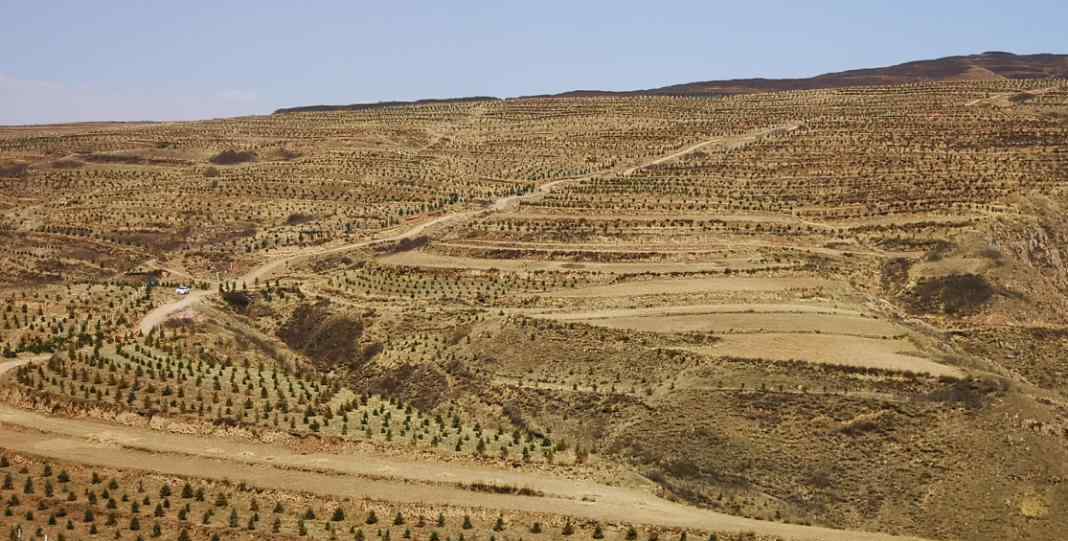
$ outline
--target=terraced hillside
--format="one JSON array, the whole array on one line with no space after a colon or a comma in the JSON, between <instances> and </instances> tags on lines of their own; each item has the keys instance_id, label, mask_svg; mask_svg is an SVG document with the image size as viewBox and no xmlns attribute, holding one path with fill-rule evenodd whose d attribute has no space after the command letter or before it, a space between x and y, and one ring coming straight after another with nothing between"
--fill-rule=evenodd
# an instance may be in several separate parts
<instances>
[{"instance_id":1,"label":"terraced hillside","mask_svg":"<svg viewBox=\"0 0 1068 541\"><path fill-rule=\"evenodd\" d=\"M0 493L6 515L0 534L146 536L182 539L238 536L407 539L841 539L1057 539L1067 530L1068 326L1068 80L992 79L753 94L714 99L649 96L476 100L305 112L189 123L101 124L0 128L0 446L10 483Z\"/></svg>"}]
</instances>

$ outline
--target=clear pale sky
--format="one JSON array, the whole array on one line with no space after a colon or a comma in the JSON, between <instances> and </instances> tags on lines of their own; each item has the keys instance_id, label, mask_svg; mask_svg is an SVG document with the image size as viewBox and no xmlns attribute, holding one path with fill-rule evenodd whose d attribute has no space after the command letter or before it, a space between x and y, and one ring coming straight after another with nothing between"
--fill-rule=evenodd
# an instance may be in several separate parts
<instances>
[{"instance_id":1,"label":"clear pale sky","mask_svg":"<svg viewBox=\"0 0 1068 541\"><path fill-rule=\"evenodd\" d=\"M1019 53L1068 52L1068 4L1065 0L998 2L949 0L900 1L626 1L540 0L531 2L387 1L116 1L0 0L0 125L93 120L178 120L266 113L283 106L477 95L512 96L582 89L628 90L701 80L749 77L792 77L997 49Z\"/></svg>"}]
</instances>

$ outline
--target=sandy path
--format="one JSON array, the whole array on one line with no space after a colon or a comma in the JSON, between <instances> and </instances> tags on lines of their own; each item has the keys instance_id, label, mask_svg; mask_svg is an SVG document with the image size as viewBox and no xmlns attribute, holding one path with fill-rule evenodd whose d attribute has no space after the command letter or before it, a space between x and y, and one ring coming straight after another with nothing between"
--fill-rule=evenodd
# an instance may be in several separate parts
<instances>
[{"instance_id":1,"label":"sandy path","mask_svg":"<svg viewBox=\"0 0 1068 541\"><path fill-rule=\"evenodd\" d=\"M544 183L531 193L500 198L487 209L461 211L436 217L416 225L398 234L326 248L303 250L295 254L277 257L258 266L236 280L247 284L268 279L278 270L305 259L343 252L378 243L400 240L417 236L427 229L451 221L483 214L488 211L504 210L517 206L520 201L535 199L566 183L582 182L595 175L588 175L583 177L566 178ZM696 144L671 154L626 170L625 174L645 166L652 165L673 159L713 144L731 148L746 144L766 135L795 129L798 124L763 129L736 136L718 137ZM216 294L216 290L199 290L191 293L180 300L160 306L149 312L140 322L139 329L145 335L173 314L189 307L207 297Z\"/></svg>"},{"instance_id":2,"label":"sandy path","mask_svg":"<svg viewBox=\"0 0 1068 541\"><path fill-rule=\"evenodd\" d=\"M673 160L694 152L706 147L715 145L727 149L737 148L753 142L767 135L792 131L798 128L800 124L795 123L754 131L743 135L719 137L695 144L678 151L646 163L626 169L622 174L629 175L643 168L653 166Z\"/></svg>"},{"instance_id":3,"label":"sandy path","mask_svg":"<svg viewBox=\"0 0 1068 541\"><path fill-rule=\"evenodd\" d=\"M139 328L142 334L146 335L155 327L160 324L172 315L182 311L192 306L201 300L214 294L214 290L194 290L179 300L171 303L165 304L155 308L146 314L142 319L140 323Z\"/></svg>"},{"instance_id":4,"label":"sandy path","mask_svg":"<svg viewBox=\"0 0 1068 541\"><path fill-rule=\"evenodd\" d=\"M299 454L282 447L253 442L226 440L166 433L90 421L56 418L0 405L0 447L66 461L110 467L246 482L260 487L311 492L322 495L450 505L472 505L491 509L557 513L593 520L732 531L748 531L794 539L838 541L904 539L884 534L837 530L754 520L712 512L666 501L641 490L608 486L588 481L565 479L546 474L466 465L414 462L354 453L341 455ZM501 496L458 489L457 484L477 481L532 488L544 492L546 497Z\"/></svg>"},{"instance_id":5,"label":"sandy path","mask_svg":"<svg viewBox=\"0 0 1068 541\"><path fill-rule=\"evenodd\" d=\"M400 240L414 237L431 227L482 212L477 210L444 215L417 224L401 233L332 247L301 251L297 253L278 257L256 267L234 281L250 284L269 279L279 270L283 270L289 265L306 259L343 252L380 243ZM218 293L214 288L210 290L196 290L176 301L159 306L148 313L139 324L140 331L145 334L174 314L192 306L200 301Z\"/></svg>"}]
</instances>

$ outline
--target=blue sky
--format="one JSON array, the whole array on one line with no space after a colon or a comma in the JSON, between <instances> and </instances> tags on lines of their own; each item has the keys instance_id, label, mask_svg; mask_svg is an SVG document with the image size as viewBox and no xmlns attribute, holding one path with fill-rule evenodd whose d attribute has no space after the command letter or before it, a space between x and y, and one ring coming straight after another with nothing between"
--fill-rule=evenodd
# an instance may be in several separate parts
<instances>
[{"instance_id":1,"label":"blue sky","mask_svg":"<svg viewBox=\"0 0 1068 541\"><path fill-rule=\"evenodd\" d=\"M393 1L207 2L0 0L0 124L98 120L187 119L266 113L281 106L476 95L511 96L581 89L625 90L700 80L759 76L792 77L941 56L1003 50L1021 53L1068 52L1068 1L849 1L797 2L778 1L610 2L541 0L534 2Z\"/></svg>"}]
</instances>

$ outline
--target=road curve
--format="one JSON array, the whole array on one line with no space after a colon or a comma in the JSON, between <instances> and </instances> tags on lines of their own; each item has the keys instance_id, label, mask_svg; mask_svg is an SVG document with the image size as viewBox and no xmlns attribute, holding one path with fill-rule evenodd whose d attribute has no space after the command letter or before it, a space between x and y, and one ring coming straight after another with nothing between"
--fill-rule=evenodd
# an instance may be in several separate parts
<instances>
[{"instance_id":1,"label":"road curve","mask_svg":"<svg viewBox=\"0 0 1068 541\"><path fill-rule=\"evenodd\" d=\"M417 224L398 234L330 247L303 251L274 258L256 267L235 280L247 284L271 278L273 274L287 265L304 259L342 252L379 243L394 241L415 237L430 227L480 212L476 210L443 215ZM211 289L196 290L177 300L157 307L144 316L138 325L141 333L146 335L155 327L172 315L194 305L203 299L215 295L218 291Z\"/></svg>"}]
</instances>

